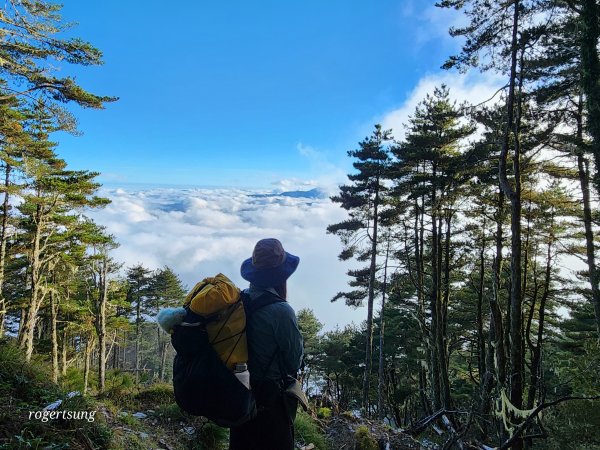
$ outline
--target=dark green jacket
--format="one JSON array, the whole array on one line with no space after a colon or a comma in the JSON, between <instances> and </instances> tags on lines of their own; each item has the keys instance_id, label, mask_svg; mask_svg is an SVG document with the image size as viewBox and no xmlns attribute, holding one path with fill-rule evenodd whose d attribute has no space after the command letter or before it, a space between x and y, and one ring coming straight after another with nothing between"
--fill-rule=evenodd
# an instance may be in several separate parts
<instances>
[{"instance_id":1,"label":"dark green jacket","mask_svg":"<svg viewBox=\"0 0 600 450\"><path fill-rule=\"evenodd\" d=\"M288 302L276 302L262 307L254 312L247 320L246 329L249 357L249 368L251 380L258 381L266 379L276 381L284 379L286 374L296 377L301 365L303 354L303 340L297 324L295 312ZM252 286L244 292L250 297L250 302L261 295L264 295L265 289Z\"/></svg>"}]
</instances>

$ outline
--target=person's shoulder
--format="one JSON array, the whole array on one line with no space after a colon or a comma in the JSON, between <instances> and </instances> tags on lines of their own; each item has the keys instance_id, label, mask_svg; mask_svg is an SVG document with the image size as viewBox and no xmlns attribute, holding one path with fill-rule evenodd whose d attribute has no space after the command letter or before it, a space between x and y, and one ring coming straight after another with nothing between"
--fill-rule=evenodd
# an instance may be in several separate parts
<instances>
[{"instance_id":1,"label":"person's shoulder","mask_svg":"<svg viewBox=\"0 0 600 450\"><path fill-rule=\"evenodd\" d=\"M263 316L269 316L273 318L295 317L295 312L293 308L287 301L283 300L275 301L264 306L259 310Z\"/></svg>"},{"instance_id":2,"label":"person's shoulder","mask_svg":"<svg viewBox=\"0 0 600 450\"><path fill-rule=\"evenodd\" d=\"M264 308L268 308L272 310L274 310L289 311L294 312L294 310L292 306L285 300L279 299L273 299L272 301L267 304Z\"/></svg>"},{"instance_id":3,"label":"person's shoulder","mask_svg":"<svg viewBox=\"0 0 600 450\"><path fill-rule=\"evenodd\" d=\"M284 313L288 313L296 314L289 303L280 297L274 292L250 288L242 291L241 295L244 296L244 303L248 314L253 314L265 315L265 310L272 314L279 312Z\"/></svg>"}]
</instances>

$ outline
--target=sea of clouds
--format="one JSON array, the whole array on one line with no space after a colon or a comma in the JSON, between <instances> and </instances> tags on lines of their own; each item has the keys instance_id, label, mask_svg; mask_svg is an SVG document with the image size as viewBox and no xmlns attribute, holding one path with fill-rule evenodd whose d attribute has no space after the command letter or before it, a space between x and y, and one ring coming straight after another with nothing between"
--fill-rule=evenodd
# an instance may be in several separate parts
<instances>
[{"instance_id":1,"label":"sea of clouds","mask_svg":"<svg viewBox=\"0 0 600 450\"><path fill-rule=\"evenodd\" d=\"M202 278L223 272L241 287L248 286L239 273L241 261L250 256L257 240L268 237L279 238L288 252L298 255L301 260L298 270L288 281L289 300L297 311L302 308L311 308L327 330L353 322L357 324L366 318L366 308L351 309L340 301L331 304L330 300L337 292L348 290L346 271L351 267L337 258L342 248L338 237L326 234L326 226L346 219L346 212L328 199L330 195L336 193L340 184L347 182L345 174L350 170L350 159L344 168L330 162L336 155L300 142L296 150L310 161L314 178L310 181L298 179L280 180L272 189L196 188L122 185L102 188L101 194L111 199L112 203L102 210L90 212L90 216L115 236L120 245L113 256L127 267L140 263L151 269L170 266L189 288ZM425 75L400 104L359 127L357 141L372 133L373 124L381 123L384 129L391 128L395 137L400 140L404 135L404 128L418 103L443 83L449 87L451 100L474 104L498 101L497 92L502 80L495 74L437 72ZM323 186L323 191L314 187Z\"/></svg>"},{"instance_id":2,"label":"sea of clouds","mask_svg":"<svg viewBox=\"0 0 600 450\"><path fill-rule=\"evenodd\" d=\"M327 225L341 221L346 217L344 210L330 201L328 194L320 190L281 192L237 189L155 188L104 188L100 193L113 201L105 208L87 214L114 235L120 245L113 253L114 258L128 267L141 263L147 268L156 269L166 266L172 267L189 289L202 278L223 272L242 288L249 284L240 277L241 261L251 256L254 245L259 239L270 237L279 239L287 251L300 257L300 266L287 283L290 302L298 312L301 308L311 308L327 330L353 322L358 324L367 317L364 308L351 309L342 302L331 303L330 299L339 291L347 288L346 264L339 261L337 257L342 248L338 237L326 234Z\"/></svg>"}]
</instances>

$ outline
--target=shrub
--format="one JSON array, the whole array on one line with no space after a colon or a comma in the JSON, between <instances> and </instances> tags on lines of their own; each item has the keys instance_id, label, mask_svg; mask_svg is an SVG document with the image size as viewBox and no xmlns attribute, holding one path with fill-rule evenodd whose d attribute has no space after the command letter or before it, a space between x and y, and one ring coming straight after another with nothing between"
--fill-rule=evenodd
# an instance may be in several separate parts
<instances>
[{"instance_id":1,"label":"shrub","mask_svg":"<svg viewBox=\"0 0 600 450\"><path fill-rule=\"evenodd\" d=\"M66 375L61 378L60 382L63 388L69 391L78 391L83 392L84 382L84 378L82 370L75 367L68 367L67 370ZM88 384L88 388L91 386Z\"/></svg>"},{"instance_id":2,"label":"shrub","mask_svg":"<svg viewBox=\"0 0 600 450\"><path fill-rule=\"evenodd\" d=\"M186 414L182 411L176 403L171 403L169 404L164 404L157 407L155 411L157 416L166 419L182 420L187 418Z\"/></svg>"},{"instance_id":3,"label":"shrub","mask_svg":"<svg viewBox=\"0 0 600 450\"><path fill-rule=\"evenodd\" d=\"M135 399L140 401L145 404L156 405L160 405L169 404L174 401L174 394L172 385L165 383L156 383L141 391L135 395Z\"/></svg>"},{"instance_id":4,"label":"shrub","mask_svg":"<svg viewBox=\"0 0 600 450\"><path fill-rule=\"evenodd\" d=\"M332 411L330 408L324 407L320 407L322 408L318 408L317 413L317 417L321 419L330 419L332 415Z\"/></svg>"},{"instance_id":5,"label":"shrub","mask_svg":"<svg viewBox=\"0 0 600 450\"><path fill-rule=\"evenodd\" d=\"M357 428L355 432L356 446L356 450L379 450L379 447L376 441L371 435L367 427L362 425Z\"/></svg>"},{"instance_id":6,"label":"shrub","mask_svg":"<svg viewBox=\"0 0 600 450\"><path fill-rule=\"evenodd\" d=\"M579 450L600 450L600 414L597 413L600 407L600 401L575 400L566 402L555 408L549 410L544 417L544 422L549 435L548 439L540 442L544 448L551 450L560 450L564 449ZM573 436L577 436L576 440Z\"/></svg>"},{"instance_id":7,"label":"shrub","mask_svg":"<svg viewBox=\"0 0 600 450\"><path fill-rule=\"evenodd\" d=\"M222 428L210 422L206 422L198 432L198 438L191 447L194 450L224 450L228 448L229 437L229 433L228 429Z\"/></svg>"},{"instance_id":8,"label":"shrub","mask_svg":"<svg viewBox=\"0 0 600 450\"><path fill-rule=\"evenodd\" d=\"M124 394L128 394L133 391L135 384L134 377L129 373L120 371L121 370L111 370L107 371L105 383L106 387L105 393L107 397L117 398Z\"/></svg>"},{"instance_id":9,"label":"shrub","mask_svg":"<svg viewBox=\"0 0 600 450\"><path fill-rule=\"evenodd\" d=\"M0 449L46 449L51 450L86 448L107 448L113 434L106 425L103 417L96 414L93 421L57 418L46 422L31 417L27 412L39 411L50 403L60 399L64 401L57 410L74 411L97 411L97 405L92 399L80 396L66 398L66 394L55 384L51 382L51 367L46 363L42 362L39 355L34 355L32 362L26 362L23 353L12 339L2 339L0 343L0 397L3 401L0 411Z\"/></svg>"}]
</instances>

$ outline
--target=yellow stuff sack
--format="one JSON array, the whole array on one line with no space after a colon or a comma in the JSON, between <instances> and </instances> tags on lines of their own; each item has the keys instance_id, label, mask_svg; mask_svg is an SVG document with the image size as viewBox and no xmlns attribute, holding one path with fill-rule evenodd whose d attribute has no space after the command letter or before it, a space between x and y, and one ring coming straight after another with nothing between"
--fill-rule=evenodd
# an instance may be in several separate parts
<instances>
[{"instance_id":1,"label":"yellow stuff sack","mask_svg":"<svg viewBox=\"0 0 600 450\"><path fill-rule=\"evenodd\" d=\"M224 274L219 274L214 277L206 278L195 285L185 300L184 306L189 306L191 311L209 320L206 326L209 340L216 353L229 369L233 370L236 363L247 362L248 358L247 344L245 331L246 321L244 307L240 295L240 290Z\"/></svg>"}]
</instances>

